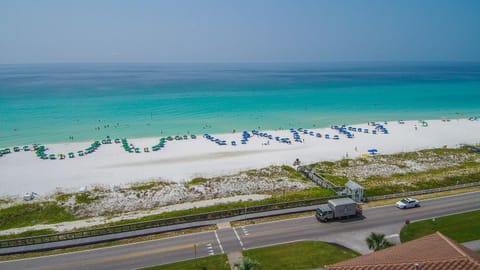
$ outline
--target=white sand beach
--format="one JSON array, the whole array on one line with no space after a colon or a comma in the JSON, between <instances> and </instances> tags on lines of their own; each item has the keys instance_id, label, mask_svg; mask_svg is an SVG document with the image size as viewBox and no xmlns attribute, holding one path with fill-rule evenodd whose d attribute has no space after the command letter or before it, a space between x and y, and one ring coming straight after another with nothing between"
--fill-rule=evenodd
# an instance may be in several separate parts
<instances>
[{"instance_id":1,"label":"white sand beach","mask_svg":"<svg viewBox=\"0 0 480 270\"><path fill-rule=\"evenodd\" d=\"M159 138L128 139L128 142L142 149L142 153L128 153L117 143L102 145L95 152L82 157L68 158L61 160L43 160L37 157L34 152L16 152L0 157L0 196L16 196L28 192L35 192L41 195L49 194L58 191L76 191L83 187L95 185L123 185L139 181L161 180L179 182L188 181L196 177L209 177L230 174L249 169L256 169L273 165L292 165L297 158L304 164L326 160L337 160L345 157L354 158L367 153L368 149L375 148L379 154L442 147L457 147L461 144L480 144L480 120L473 121L466 119L455 119L451 120L429 120L426 128L417 121L406 121L402 124L397 121L382 123L388 130L389 134L378 134L354 132L355 137L351 139L342 134L339 140L320 138L306 134L301 134L302 142L294 142L287 144L254 135L246 144L240 144L242 132L212 135L227 141L228 145L220 146L200 136L196 139L168 141L164 149L154 152L143 153L143 148L158 144ZM47 144L46 154L76 152L89 146L93 142L75 143ZM279 131L264 131L274 136L287 137L292 140L292 134L288 129ZM315 133L335 135L339 132L329 128L311 129ZM372 126L364 123L350 126L370 130ZM237 142L236 146L229 145L232 140Z\"/></svg>"}]
</instances>

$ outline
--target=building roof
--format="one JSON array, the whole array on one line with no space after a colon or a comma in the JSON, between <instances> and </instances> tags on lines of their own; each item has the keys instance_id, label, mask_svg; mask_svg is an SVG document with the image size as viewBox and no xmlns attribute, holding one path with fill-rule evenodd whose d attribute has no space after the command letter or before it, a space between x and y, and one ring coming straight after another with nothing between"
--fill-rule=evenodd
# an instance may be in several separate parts
<instances>
[{"instance_id":1,"label":"building roof","mask_svg":"<svg viewBox=\"0 0 480 270\"><path fill-rule=\"evenodd\" d=\"M355 204L356 202L350 198L337 198L339 199L335 199L329 200L330 203L335 206L343 205L347 204L347 205L351 204Z\"/></svg>"},{"instance_id":2,"label":"building roof","mask_svg":"<svg viewBox=\"0 0 480 270\"><path fill-rule=\"evenodd\" d=\"M364 187L357 183L351 180L348 180L346 184L344 185L348 188L352 190L364 190Z\"/></svg>"},{"instance_id":3,"label":"building roof","mask_svg":"<svg viewBox=\"0 0 480 270\"><path fill-rule=\"evenodd\" d=\"M445 236L439 232L430 235L395 246L339 263L332 265L326 267L326 270L422 270L480 270L480 255L479 255Z\"/></svg>"}]
</instances>

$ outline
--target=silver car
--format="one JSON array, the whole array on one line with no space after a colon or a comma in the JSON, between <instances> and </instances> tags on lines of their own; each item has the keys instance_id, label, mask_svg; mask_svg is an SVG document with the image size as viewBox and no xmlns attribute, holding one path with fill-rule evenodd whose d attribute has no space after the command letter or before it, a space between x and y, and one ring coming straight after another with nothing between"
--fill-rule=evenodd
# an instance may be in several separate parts
<instances>
[{"instance_id":1,"label":"silver car","mask_svg":"<svg viewBox=\"0 0 480 270\"><path fill-rule=\"evenodd\" d=\"M419 200L411 198L406 198L401 200L397 202L396 203L396 207L403 209L412 208L420 206L420 204Z\"/></svg>"}]
</instances>

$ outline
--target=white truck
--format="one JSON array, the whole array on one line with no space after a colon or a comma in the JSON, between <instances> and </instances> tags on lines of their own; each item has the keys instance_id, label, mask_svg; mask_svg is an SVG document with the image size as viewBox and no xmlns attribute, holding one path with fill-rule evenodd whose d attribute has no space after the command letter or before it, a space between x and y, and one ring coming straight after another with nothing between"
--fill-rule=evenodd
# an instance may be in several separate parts
<instances>
[{"instance_id":1,"label":"white truck","mask_svg":"<svg viewBox=\"0 0 480 270\"><path fill-rule=\"evenodd\" d=\"M349 198L341 198L329 200L327 204L323 204L319 206L316 210L316 218L320 221L326 222L332 219L347 218L355 216L358 216L362 214L362 210L361 205L357 203L353 200Z\"/></svg>"}]
</instances>

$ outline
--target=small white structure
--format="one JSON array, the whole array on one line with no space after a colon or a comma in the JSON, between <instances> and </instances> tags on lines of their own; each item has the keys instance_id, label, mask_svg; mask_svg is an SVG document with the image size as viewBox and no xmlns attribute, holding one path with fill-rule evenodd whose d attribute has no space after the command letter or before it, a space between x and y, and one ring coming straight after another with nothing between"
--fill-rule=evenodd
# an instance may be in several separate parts
<instances>
[{"instance_id":1,"label":"small white structure","mask_svg":"<svg viewBox=\"0 0 480 270\"><path fill-rule=\"evenodd\" d=\"M345 186L345 194L349 196L351 198L356 201L363 201L364 199L364 187L363 187L357 183L349 179Z\"/></svg>"}]
</instances>

